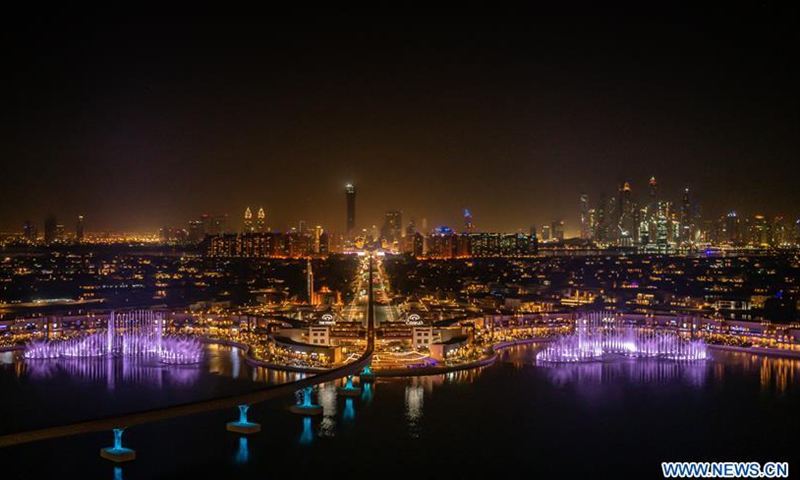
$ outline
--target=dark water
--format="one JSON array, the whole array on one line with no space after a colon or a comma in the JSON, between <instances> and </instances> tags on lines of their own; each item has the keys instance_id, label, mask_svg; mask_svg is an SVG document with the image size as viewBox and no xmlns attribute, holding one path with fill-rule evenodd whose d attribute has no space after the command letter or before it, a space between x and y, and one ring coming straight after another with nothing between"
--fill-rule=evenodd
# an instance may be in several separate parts
<instances>
[{"instance_id":1,"label":"dark water","mask_svg":"<svg viewBox=\"0 0 800 480\"><path fill-rule=\"evenodd\" d=\"M98 449L111 443L111 434L94 434L0 449L0 466L22 465L27 473L19 478L175 478L249 478L361 475L431 478L492 476L501 478L524 475L534 478L660 478L661 460L731 460L788 461L794 470L800 426L800 362L716 352L709 361L694 364L624 359L580 365L537 366L534 361L535 347L519 347L505 352L503 361L482 370L435 377L380 380L359 399L337 397L334 385L323 386L319 396L326 413L320 418L304 419L286 411L293 398L252 406L249 417L262 424L262 432L245 439L225 431L225 422L234 419L236 412L216 412L136 427L126 432L125 443L137 451L138 459L118 469L98 456ZM119 378L111 392L103 375L76 380L76 373L34 376L29 365L24 372L12 364L0 371L2 431L14 431L38 414L37 426L90 416L99 409L109 412L244 391L269 381L287 381L287 377L249 369L229 349L213 348L210 361L191 379L170 371L162 372L160 381Z\"/></svg>"}]
</instances>

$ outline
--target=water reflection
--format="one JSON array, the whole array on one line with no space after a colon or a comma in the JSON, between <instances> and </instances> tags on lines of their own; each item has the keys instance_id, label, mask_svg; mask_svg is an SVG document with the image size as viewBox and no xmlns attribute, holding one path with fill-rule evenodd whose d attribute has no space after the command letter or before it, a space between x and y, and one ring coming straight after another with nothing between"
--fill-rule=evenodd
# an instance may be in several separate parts
<instances>
[{"instance_id":1,"label":"water reflection","mask_svg":"<svg viewBox=\"0 0 800 480\"><path fill-rule=\"evenodd\" d=\"M405 387L405 413L409 429L409 435L413 438L419 438L422 426L421 421L423 412L424 400L424 396L425 388L418 382L413 382L414 384ZM428 379L428 377L422 377L422 379Z\"/></svg>"},{"instance_id":2,"label":"water reflection","mask_svg":"<svg viewBox=\"0 0 800 480\"><path fill-rule=\"evenodd\" d=\"M708 366L705 362L682 363L673 361L623 359L616 361L605 361L554 365L542 367L554 385L562 386L574 384L584 387L625 383L657 385L665 385L679 382L694 387L702 387L706 381Z\"/></svg>"},{"instance_id":3,"label":"water reflection","mask_svg":"<svg viewBox=\"0 0 800 480\"><path fill-rule=\"evenodd\" d=\"M345 398L345 407L343 413L343 422L349 422L353 420L355 416L355 414L353 398Z\"/></svg>"},{"instance_id":4,"label":"water reflection","mask_svg":"<svg viewBox=\"0 0 800 480\"><path fill-rule=\"evenodd\" d=\"M238 465L242 465L248 463L249 457L248 438L242 435L239 439L238 449L234 461Z\"/></svg>"},{"instance_id":5,"label":"water reflection","mask_svg":"<svg viewBox=\"0 0 800 480\"><path fill-rule=\"evenodd\" d=\"M361 398L367 405L371 402L373 395L373 386L372 382L362 382L362 391Z\"/></svg>"},{"instance_id":6,"label":"water reflection","mask_svg":"<svg viewBox=\"0 0 800 480\"><path fill-rule=\"evenodd\" d=\"M36 359L20 360L15 366L15 373L17 377L29 377L33 380L43 381L48 380L62 374L81 381L104 381L108 390L113 392L118 382L122 382L148 386L161 389L166 381L172 385L183 386L188 386L196 382L202 373L202 367L197 365L167 366L156 361L126 357L113 357L109 358L70 358L34 360Z\"/></svg>"},{"instance_id":7,"label":"water reflection","mask_svg":"<svg viewBox=\"0 0 800 480\"><path fill-rule=\"evenodd\" d=\"M800 360L769 357L747 353L713 350L706 361L688 362L678 362L666 360L615 358L601 361L572 364L546 364L535 367L544 370L553 383L560 386L568 384L589 385L606 385L623 382L641 385L664 385L678 382L697 389L711 382L722 382L726 377L737 378L757 378L762 391L784 395L789 389L800 386ZM535 354L541 348L534 346L513 348L504 354L505 361L520 369L524 369L536 365Z\"/></svg>"},{"instance_id":8,"label":"water reflection","mask_svg":"<svg viewBox=\"0 0 800 480\"><path fill-rule=\"evenodd\" d=\"M21 391L31 391L38 384L51 385L72 394L75 387L80 387L79 393L89 395L83 387L91 387L92 396L104 390L110 393L127 392L131 386L142 387L149 390L164 391L169 395L182 395L200 386L204 391L206 386L215 382L212 377L221 377L235 379L241 382L272 385L294 381L305 376L294 372L285 372L250 366L241 355L241 349L213 344L205 346L203 362L197 364L185 365L168 365L153 358L120 356L81 358L25 359L20 351L0 352L0 385L15 388L18 384Z\"/></svg>"},{"instance_id":9,"label":"water reflection","mask_svg":"<svg viewBox=\"0 0 800 480\"><path fill-rule=\"evenodd\" d=\"M327 383L318 387L318 399L319 403L323 408L323 417L319 429L319 436L324 437L335 437L336 422L335 417L337 410L337 390L334 383Z\"/></svg>"},{"instance_id":10,"label":"water reflection","mask_svg":"<svg viewBox=\"0 0 800 480\"><path fill-rule=\"evenodd\" d=\"M299 445L308 445L312 443L313 439L312 421L310 417L304 416L302 420L303 424L302 432L298 441Z\"/></svg>"}]
</instances>

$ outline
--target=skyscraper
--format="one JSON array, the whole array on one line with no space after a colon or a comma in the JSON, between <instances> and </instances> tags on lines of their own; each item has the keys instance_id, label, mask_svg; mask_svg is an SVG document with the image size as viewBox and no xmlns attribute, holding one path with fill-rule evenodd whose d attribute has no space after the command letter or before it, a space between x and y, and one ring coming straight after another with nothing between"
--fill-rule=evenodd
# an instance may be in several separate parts
<instances>
[{"instance_id":1,"label":"skyscraper","mask_svg":"<svg viewBox=\"0 0 800 480\"><path fill-rule=\"evenodd\" d=\"M388 211L385 215L385 222L380 235L385 239L393 242L399 240L402 235L402 212L398 211Z\"/></svg>"},{"instance_id":2,"label":"skyscraper","mask_svg":"<svg viewBox=\"0 0 800 480\"><path fill-rule=\"evenodd\" d=\"M36 227L33 223L29 221L25 221L23 225L23 238L28 242L33 243L37 241L38 237L38 232Z\"/></svg>"},{"instance_id":3,"label":"skyscraper","mask_svg":"<svg viewBox=\"0 0 800 480\"><path fill-rule=\"evenodd\" d=\"M559 241L563 241L565 237L565 222L562 220L552 221L552 235L553 239Z\"/></svg>"},{"instance_id":4,"label":"skyscraper","mask_svg":"<svg viewBox=\"0 0 800 480\"><path fill-rule=\"evenodd\" d=\"M589 207L588 196L585 192L580 195L580 238L583 240L589 240L591 235L591 228L589 214Z\"/></svg>"},{"instance_id":5,"label":"skyscraper","mask_svg":"<svg viewBox=\"0 0 800 480\"><path fill-rule=\"evenodd\" d=\"M469 209L465 208L463 211L464 221L464 230L466 234L474 233L475 229L471 212Z\"/></svg>"},{"instance_id":6,"label":"skyscraper","mask_svg":"<svg viewBox=\"0 0 800 480\"><path fill-rule=\"evenodd\" d=\"M245 209L243 221L244 227L244 233L254 233L255 229L252 212L249 206Z\"/></svg>"},{"instance_id":7,"label":"skyscraper","mask_svg":"<svg viewBox=\"0 0 800 480\"><path fill-rule=\"evenodd\" d=\"M348 183L345 188L347 213L346 222L346 234L351 237L356 228L355 215L356 189L352 183Z\"/></svg>"},{"instance_id":8,"label":"skyscraper","mask_svg":"<svg viewBox=\"0 0 800 480\"><path fill-rule=\"evenodd\" d=\"M255 231L258 233L262 233L267 231L266 222L266 216L264 208L260 207L257 214L257 217L255 221Z\"/></svg>"},{"instance_id":9,"label":"skyscraper","mask_svg":"<svg viewBox=\"0 0 800 480\"><path fill-rule=\"evenodd\" d=\"M689 188L686 188L683 194L680 216L680 239L681 243L692 242L693 223L689 192Z\"/></svg>"},{"instance_id":10,"label":"skyscraper","mask_svg":"<svg viewBox=\"0 0 800 480\"><path fill-rule=\"evenodd\" d=\"M546 242L550 240L551 238L551 226L546 224L542 226L541 240Z\"/></svg>"},{"instance_id":11,"label":"skyscraper","mask_svg":"<svg viewBox=\"0 0 800 480\"><path fill-rule=\"evenodd\" d=\"M307 261L307 297L309 305L317 305L316 299L314 283L314 279L311 259L309 258Z\"/></svg>"},{"instance_id":12,"label":"skyscraper","mask_svg":"<svg viewBox=\"0 0 800 480\"><path fill-rule=\"evenodd\" d=\"M631 185L626 181L620 189L619 194L617 210L617 225L616 225L618 245L625 246L633 246L633 237L635 233L634 216L635 205L632 199Z\"/></svg>"},{"instance_id":13,"label":"skyscraper","mask_svg":"<svg viewBox=\"0 0 800 480\"><path fill-rule=\"evenodd\" d=\"M76 230L76 240L79 244L83 241L84 237L84 217L83 215L79 215L77 219Z\"/></svg>"},{"instance_id":14,"label":"skyscraper","mask_svg":"<svg viewBox=\"0 0 800 480\"><path fill-rule=\"evenodd\" d=\"M49 215L45 220L44 227L44 240L45 244L50 244L54 243L57 237L57 220L53 215Z\"/></svg>"}]
</instances>

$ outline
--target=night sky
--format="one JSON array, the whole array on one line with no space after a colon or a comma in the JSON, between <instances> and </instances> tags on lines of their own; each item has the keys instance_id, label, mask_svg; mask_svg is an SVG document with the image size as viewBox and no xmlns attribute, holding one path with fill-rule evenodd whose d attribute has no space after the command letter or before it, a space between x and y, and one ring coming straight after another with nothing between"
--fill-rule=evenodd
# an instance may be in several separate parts
<instances>
[{"instance_id":1,"label":"night sky","mask_svg":"<svg viewBox=\"0 0 800 480\"><path fill-rule=\"evenodd\" d=\"M664 196L677 202L684 187L696 193L704 215L713 218L730 209L796 218L800 215L798 110L798 14L755 3L736 11L670 11L646 18L621 9L571 15L553 12L509 12L507 17L455 17L390 16L367 18L344 15L226 19L7 20L4 26L2 168L0 179L0 231L19 231L26 218L41 224L49 211L72 230L76 214L86 214L88 230L154 231L163 225L180 226L204 213L229 213L236 229L245 206L265 206L270 227L283 230L301 220L341 233L345 222L344 184L351 180L358 188L357 223L360 228L380 223L385 210L402 209L405 220L427 218L430 227L445 224L460 228L460 210L469 206L478 229L512 231L564 217L569 235L577 233L578 195L586 190L594 207L601 192L613 195L620 181L630 180L635 196L644 201L648 177L656 175Z\"/></svg>"}]
</instances>

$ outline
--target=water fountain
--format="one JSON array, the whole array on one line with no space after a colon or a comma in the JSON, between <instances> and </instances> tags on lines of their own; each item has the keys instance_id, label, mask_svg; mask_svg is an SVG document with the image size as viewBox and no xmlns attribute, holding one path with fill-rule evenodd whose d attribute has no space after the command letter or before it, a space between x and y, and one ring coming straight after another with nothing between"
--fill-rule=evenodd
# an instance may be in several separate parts
<instances>
[{"instance_id":1,"label":"water fountain","mask_svg":"<svg viewBox=\"0 0 800 480\"><path fill-rule=\"evenodd\" d=\"M338 393L343 396L349 397L353 397L360 396L362 389L353 385L353 375L347 375L344 386L338 389Z\"/></svg>"},{"instance_id":2,"label":"water fountain","mask_svg":"<svg viewBox=\"0 0 800 480\"><path fill-rule=\"evenodd\" d=\"M202 344L196 339L173 337L164 335L165 320L160 312L142 310L121 313L111 312L104 331L81 334L68 338L49 341L45 340L36 340L25 346L24 358L29 359L86 358L114 355L129 357L154 357L165 363L174 364L186 364L197 363L202 359L203 351Z\"/></svg>"},{"instance_id":3,"label":"water fountain","mask_svg":"<svg viewBox=\"0 0 800 480\"><path fill-rule=\"evenodd\" d=\"M247 415L250 405L244 404L238 406L239 412L239 420L226 423L226 429L229 431L246 435L259 432L261 429L261 425L257 423L249 421Z\"/></svg>"},{"instance_id":4,"label":"water fountain","mask_svg":"<svg viewBox=\"0 0 800 480\"><path fill-rule=\"evenodd\" d=\"M641 325L627 322L621 317L605 317L602 312L591 312L576 319L575 330L572 334L560 338L536 355L538 361L549 363L570 363L602 360L606 356L610 354L639 358L655 358L678 361L693 361L706 359L707 353L706 345L700 340L692 339L690 334L683 332L676 327Z\"/></svg>"},{"instance_id":5,"label":"water fountain","mask_svg":"<svg viewBox=\"0 0 800 480\"><path fill-rule=\"evenodd\" d=\"M312 402L313 386L308 386L296 392L296 404L290 407L291 412L303 415L319 415L323 413L323 407Z\"/></svg>"}]
</instances>

